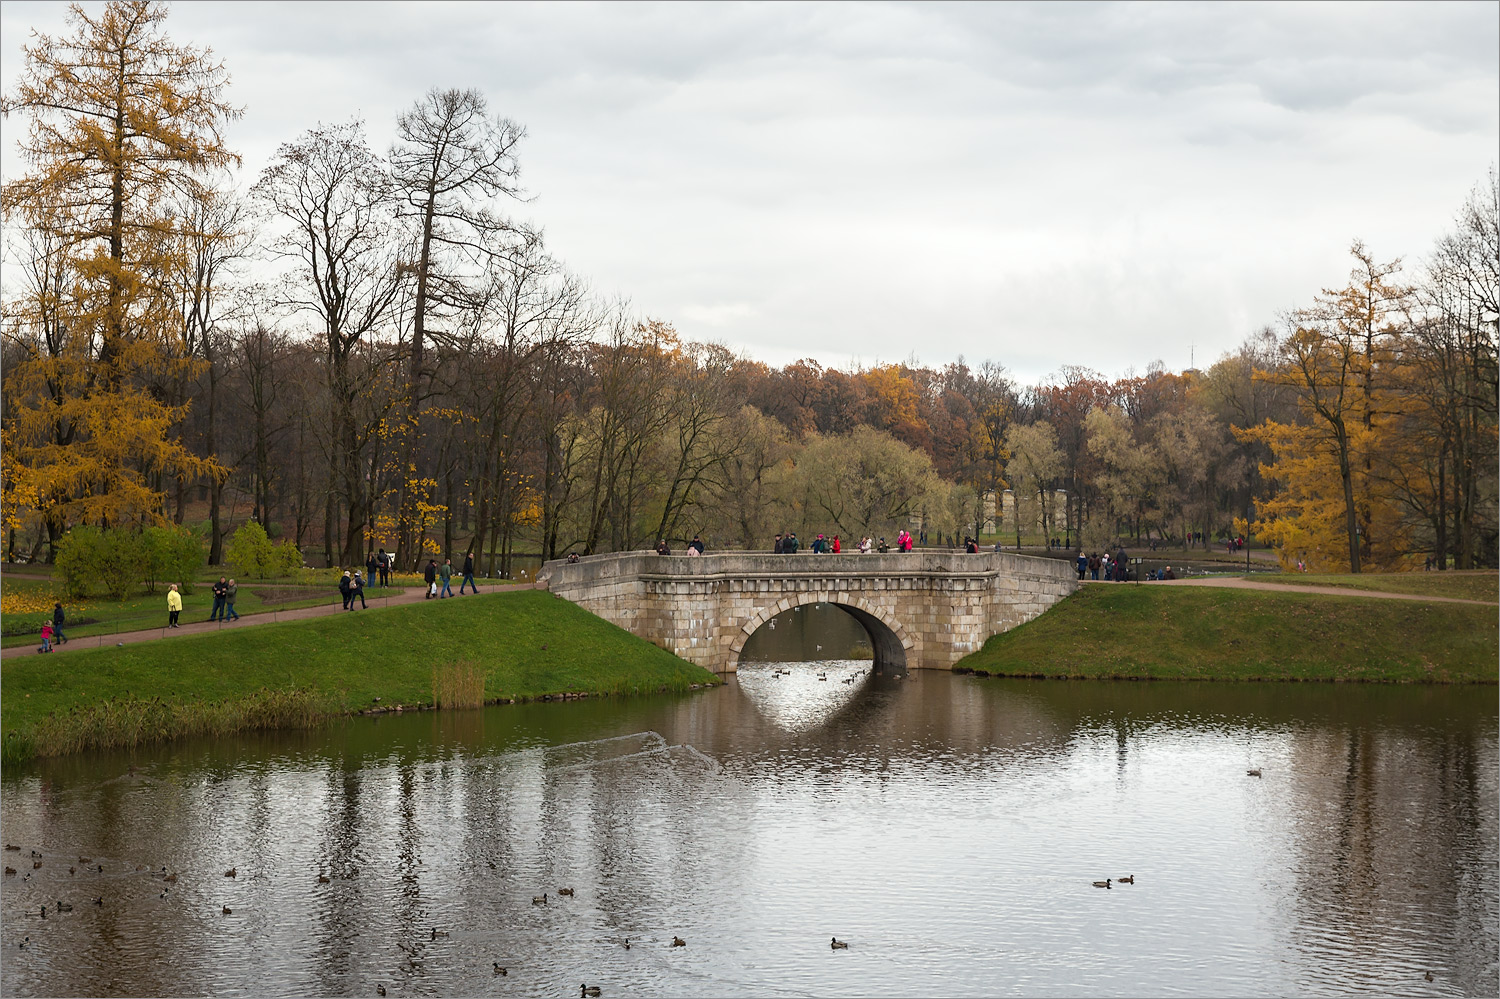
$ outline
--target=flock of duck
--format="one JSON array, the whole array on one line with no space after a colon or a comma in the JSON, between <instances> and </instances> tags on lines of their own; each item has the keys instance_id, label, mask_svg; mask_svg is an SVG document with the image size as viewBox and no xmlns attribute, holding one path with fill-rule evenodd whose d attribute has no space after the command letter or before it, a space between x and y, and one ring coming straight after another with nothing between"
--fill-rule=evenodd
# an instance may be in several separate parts
<instances>
[{"instance_id":1,"label":"flock of duck","mask_svg":"<svg viewBox=\"0 0 1500 999\"><path fill-rule=\"evenodd\" d=\"M148 874L168 885L177 883L178 874L163 866L160 871L148 870L145 865L137 865L134 871ZM582 999L602 996L601 986L580 985ZM54 912L66 913L73 911L73 904L58 900L50 906ZM497 961L491 964L494 977L508 977L508 968ZM576 895L573 887L560 887L555 890L555 897L570 898ZM429 939L433 941L451 936L448 931L431 927ZM551 894L546 892L532 898L532 905L548 905ZM834 937L831 942L832 950L848 950L849 944ZM686 947L688 941L674 934L670 944L671 948ZM32 849L33 869L41 868L43 858L41 853ZM237 866L223 871L223 877L237 879ZM47 919L49 905L43 904L36 915L41 919ZM16 946L25 950L32 942L27 934ZM385 984L376 984L377 996L387 996ZM221 915L231 916L234 912L228 905L221 905ZM102 907L104 903L103 895L92 899L92 904ZM3 850L17 852L22 848L6 843ZM79 856L80 864L89 865L93 863L92 858ZM319 874L317 880L321 885L331 881L326 875ZM18 874L14 868L7 866L4 874L12 876ZM623 949L631 950L630 940L626 938L622 940ZM171 887L164 887L159 897L167 898ZM103 864L95 866L97 873L103 873ZM69 866L69 875L76 874L76 867ZM24 879L29 880L32 874L28 873Z\"/></svg>"},{"instance_id":2,"label":"flock of duck","mask_svg":"<svg viewBox=\"0 0 1500 999\"><path fill-rule=\"evenodd\" d=\"M853 684L858 677L865 675L869 672L868 668L855 671L844 678L840 682L847 684ZM791 676L793 672L789 669L776 668L772 674L773 678L779 679L785 676ZM821 681L827 681L829 677L826 671L817 674L817 679Z\"/></svg>"}]
</instances>

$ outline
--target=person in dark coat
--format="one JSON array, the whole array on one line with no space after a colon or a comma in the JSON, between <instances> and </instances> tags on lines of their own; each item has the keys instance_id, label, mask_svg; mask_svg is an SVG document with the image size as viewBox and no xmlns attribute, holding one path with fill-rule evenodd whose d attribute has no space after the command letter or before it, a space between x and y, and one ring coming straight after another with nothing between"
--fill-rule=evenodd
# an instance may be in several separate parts
<instances>
[{"instance_id":1,"label":"person in dark coat","mask_svg":"<svg viewBox=\"0 0 1500 999\"><path fill-rule=\"evenodd\" d=\"M377 566L379 573L379 582L382 587L389 587L389 579L392 562L392 556L386 553L382 546L377 555Z\"/></svg>"},{"instance_id":2,"label":"person in dark coat","mask_svg":"<svg viewBox=\"0 0 1500 999\"><path fill-rule=\"evenodd\" d=\"M474 560L472 552L467 552L462 567L462 579L459 593L462 595L465 593L465 587L472 587L474 594L478 592L477 585L474 578Z\"/></svg>"},{"instance_id":3,"label":"person in dark coat","mask_svg":"<svg viewBox=\"0 0 1500 999\"><path fill-rule=\"evenodd\" d=\"M780 533L776 533L773 549L773 554L784 554L784 546L783 535Z\"/></svg>"},{"instance_id":4,"label":"person in dark coat","mask_svg":"<svg viewBox=\"0 0 1500 999\"><path fill-rule=\"evenodd\" d=\"M219 581L213 584L212 589L214 600L209 621L222 620L224 616L226 603L227 577L221 576Z\"/></svg>"},{"instance_id":5,"label":"person in dark coat","mask_svg":"<svg viewBox=\"0 0 1500 999\"><path fill-rule=\"evenodd\" d=\"M339 581L338 587L342 600L342 609L346 611L351 610L352 600L352 583L350 571L345 571Z\"/></svg>"},{"instance_id":6,"label":"person in dark coat","mask_svg":"<svg viewBox=\"0 0 1500 999\"><path fill-rule=\"evenodd\" d=\"M378 561L375 554L371 552L366 561L366 569L365 578L369 580L370 585L375 585L378 575Z\"/></svg>"},{"instance_id":7,"label":"person in dark coat","mask_svg":"<svg viewBox=\"0 0 1500 999\"><path fill-rule=\"evenodd\" d=\"M438 568L435 559L431 559L424 571L424 580L427 585L427 591L425 599L430 599L436 595L436 583Z\"/></svg>"},{"instance_id":8,"label":"person in dark coat","mask_svg":"<svg viewBox=\"0 0 1500 999\"><path fill-rule=\"evenodd\" d=\"M65 622L65 614L62 606L60 602L56 602L52 614L52 619L54 635L59 644L65 644L68 640L63 631L63 627Z\"/></svg>"}]
</instances>

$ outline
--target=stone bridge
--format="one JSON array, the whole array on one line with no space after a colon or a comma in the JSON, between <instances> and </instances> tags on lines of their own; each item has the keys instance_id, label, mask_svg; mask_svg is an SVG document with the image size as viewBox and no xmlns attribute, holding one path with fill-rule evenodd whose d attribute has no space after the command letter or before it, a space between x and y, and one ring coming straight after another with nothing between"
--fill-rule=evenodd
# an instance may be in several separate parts
<instances>
[{"instance_id":1,"label":"stone bridge","mask_svg":"<svg viewBox=\"0 0 1500 999\"><path fill-rule=\"evenodd\" d=\"M635 634L713 672L734 672L747 640L769 619L799 604L832 603L854 616L870 635L878 668L946 668L982 646L985 640L1033 618L1076 589L1076 574L1069 563L1060 560L1003 553L815 554L784 555L739 553L687 556L631 552L590 556L570 564L565 559L546 562L536 578L552 592Z\"/></svg>"}]
</instances>

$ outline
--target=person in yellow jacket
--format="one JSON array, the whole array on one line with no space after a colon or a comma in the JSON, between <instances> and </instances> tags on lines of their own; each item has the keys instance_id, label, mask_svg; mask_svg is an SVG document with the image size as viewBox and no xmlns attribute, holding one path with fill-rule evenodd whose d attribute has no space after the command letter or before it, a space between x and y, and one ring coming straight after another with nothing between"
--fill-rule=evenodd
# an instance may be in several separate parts
<instances>
[{"instance_id":1,"label":"person in yellow jacket","mask_svg":"<svg viewBox=\"0 0 1500 999\"><path fill-rule=\"evenodd\" d=\"M178 584L170 584L167 596L167 605L169 613L169 628L179 628L179 616L183 606L182 597L178 590Z\"/></svg>"}]
</instances>

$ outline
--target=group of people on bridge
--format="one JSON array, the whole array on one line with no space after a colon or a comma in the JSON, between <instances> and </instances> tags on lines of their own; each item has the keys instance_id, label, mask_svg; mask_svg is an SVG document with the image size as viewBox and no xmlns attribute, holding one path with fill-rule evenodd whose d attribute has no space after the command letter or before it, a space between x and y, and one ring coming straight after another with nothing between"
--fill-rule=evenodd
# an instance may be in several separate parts
<instances>
[{"instance_id":1,"label":"group of people on bridge","mask_svg":"<svg viewBox=\"0 0 1500 999\"><path fill-rule=\"evenodd\" d=\"M814 554L840 554L845 551L840 534L826 535L819 532L807 551ZM802 548L795 532L786 532L775 535L772 554L795 554ZM877 542L870 536L864 536L853 551L866 555L872 551L887 553L893 549L883 536ZM894 547L897 552L911 552L916 540L911 533L903 529L898 536Z\"/></svg>"}]
</instances>

